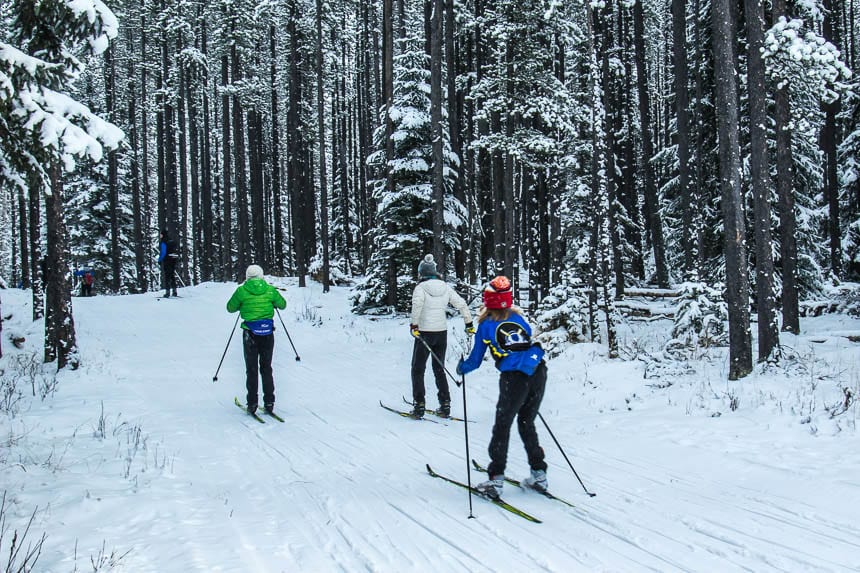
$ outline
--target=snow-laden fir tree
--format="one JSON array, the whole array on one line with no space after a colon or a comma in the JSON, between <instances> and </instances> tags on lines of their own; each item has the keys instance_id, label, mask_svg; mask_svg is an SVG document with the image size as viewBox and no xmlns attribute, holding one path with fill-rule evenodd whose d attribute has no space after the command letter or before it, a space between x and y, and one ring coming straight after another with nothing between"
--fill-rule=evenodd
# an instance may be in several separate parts
<instances>
[{"instance_id":1,"label":"snow-laden fir tree","mask_svg":"<svg viewBox=\"0 0 860 573\"><path fill-rule=\"evenodd\" d=\"M47 0L36 3L26 0L15 0L8 9L12 19L10 39L14 45L0 39L0 138L4 142L0 152L0 181L17 186L36 186L45 191L47 246L44 268L48 271L45 334L45 361L57 360L58 368L77 364L77 352L70 296L71 276L66 256L67 244L63 197L63 173L74 170L77 157L88 157L97 162L103 157L103 145L114 149L124 135L120 130L91 112L88 108L70 96L74 81L84 67L80 54L101 54L108 46L109 40L117 35L118 24L114 15L101 0Z\"/></svg>"},{"instance_id":2,"label":"snow-laden fir tree","mask_svg":"<svg viewBox=\"0 0 860 573\"><path fill-rule=\"evenodd\" d=\"M431 211L432 189L432 145L431 141L429 63L420 38L412 38L401 42L402 52L394 58L394 104L388 112L394 127L392 137L395 155L386 162L384 147L384 128L378 129L374 136L378 150L368 158L368 163L379 176L369 183L377 206L375 227L372 232L373 251L365 279L358 287L353 302L356 310L362 312L393 304L399 311L407 308L416 279L417 264L425 254L431 252L433 241ZM449 254L459 247L457 233L451 232L464 224L467 216L464 206L452 193L459 161L450 148L447 132L443 130L445 167L444 223L446 228L444 249ZM385 177L386 171L390 173L394 189L389 191ZM439 269L441 274L448 269Z\"/></svg>"}]
</instances>

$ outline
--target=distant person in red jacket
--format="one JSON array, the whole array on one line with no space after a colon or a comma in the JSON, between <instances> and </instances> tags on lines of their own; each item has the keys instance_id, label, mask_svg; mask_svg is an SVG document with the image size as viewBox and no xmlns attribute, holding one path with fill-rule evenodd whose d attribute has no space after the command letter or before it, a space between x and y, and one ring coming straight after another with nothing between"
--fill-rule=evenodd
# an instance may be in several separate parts
<instances>
[{"instance_id":1,"label":"distant person in red jacket","mask_svg":"<svg viewBox=\"0 0 860 573\"><path fill-rule=\"evenodd\" d=\"M81 288L82 292L82 296L87 297L92 296L93 292L94 277L92 271L86 271L83 276Z\"/></svg>"}]
</instances>

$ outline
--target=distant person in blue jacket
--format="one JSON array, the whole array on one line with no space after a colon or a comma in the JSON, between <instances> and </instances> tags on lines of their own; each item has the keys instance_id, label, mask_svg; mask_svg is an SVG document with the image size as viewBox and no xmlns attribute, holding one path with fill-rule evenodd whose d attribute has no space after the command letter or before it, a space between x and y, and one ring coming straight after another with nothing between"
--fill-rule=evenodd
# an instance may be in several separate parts
<instances>
[{"instance_id":1,"label":"distant person in blue jacket","mask_svg":"<svg viewBox=\"0 0 860 573\"><path fill-rule=\"evenodd\" d=\"M512 287L509 279L502 275L492 280L482 293L483 303L477 318L479 324L472 353L456 367L459 374L466 374L480 367L485 352L489 348L495 361L496 368L500 371L499 390L495 419L488 451L491 460L488 467L489 480L477 485L476 489L496 500L502 493L511 427L516 416L519 433L525 447L532 474L521 483L542 492L547 490L546 468L543 450L540 445L534 422L538 414L546 386L547 372L543 349L531 339L532 330L517 308L513 307Z\"/></svg>"},{"instance_id":2,"label":"distant person in blue jacket","mask_svg":"<svg viewBox=\"0 0 860 573\"><path fill-rule=\"evenodd\" d=\"M174 297L178 297L176 282L176 266L178 261L179 255L177 251L175 241L169 238L168 231L165 227L161 234L159 249L159 256L158 261L162 266L162 274L165 291L164 298L169 298L171 295L171 290Z\"/></svg>"}]
</instances>

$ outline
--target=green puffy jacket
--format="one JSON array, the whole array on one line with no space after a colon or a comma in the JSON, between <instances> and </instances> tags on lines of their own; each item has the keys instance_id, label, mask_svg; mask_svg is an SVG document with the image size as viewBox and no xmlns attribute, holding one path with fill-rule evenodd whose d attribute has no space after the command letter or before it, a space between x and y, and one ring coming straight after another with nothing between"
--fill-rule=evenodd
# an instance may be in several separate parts
<instances>
[{"instance_id":1,"label":"green puffy jacket","mask_svg":"<svg viewBox=\"0 0 860 573\"><path fill-rule=\"evenodd\" d=\"M227 304L227 311L231 313L239 311L243 321L253 321L274 318L274 308L284 309L287 303L278 290L260 278L253 278L246 281L236 289ZM243 322L242 328L247 328Z\"/></svg>"}]
</instances>

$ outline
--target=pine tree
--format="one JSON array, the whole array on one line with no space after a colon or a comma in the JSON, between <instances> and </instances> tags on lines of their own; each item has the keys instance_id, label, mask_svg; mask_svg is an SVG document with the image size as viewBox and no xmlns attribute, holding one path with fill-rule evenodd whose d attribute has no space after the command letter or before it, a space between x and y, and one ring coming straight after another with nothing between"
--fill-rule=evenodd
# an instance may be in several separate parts
<instances>
[{"instance_id":1,"label":"pine tree","mask_svg":"<svg viewBox=\"0 0 860 573\"><path fill-rule=\"evenodd\" d=\"M395 302L398 309L403 310L409 302L418 261L432 249L434 238L432 220L432 169L433 161L430 107L429 62L418 37L402 41L402 53L394 58L394 100L389 114L392 124L393 159L384 164L384 127L377 130L376 139L379 150L368 159L378 173L390 172L394 191L388 191L385 178L378 178L370 182L377 205L377 226L373 234L373 250L366 279L354 300L355 307L362 312L385 305L389 297L389 265L393 265L397 277ZM456 234L451 231L466 222L466 212L463 206L452 194L457 162L445 137L443 143L443 156L445 163L444 219L446 227L444 247L449 254L458 247ZM439 268L441 274L447 270Z\"/></svg>"}]
</instances>

